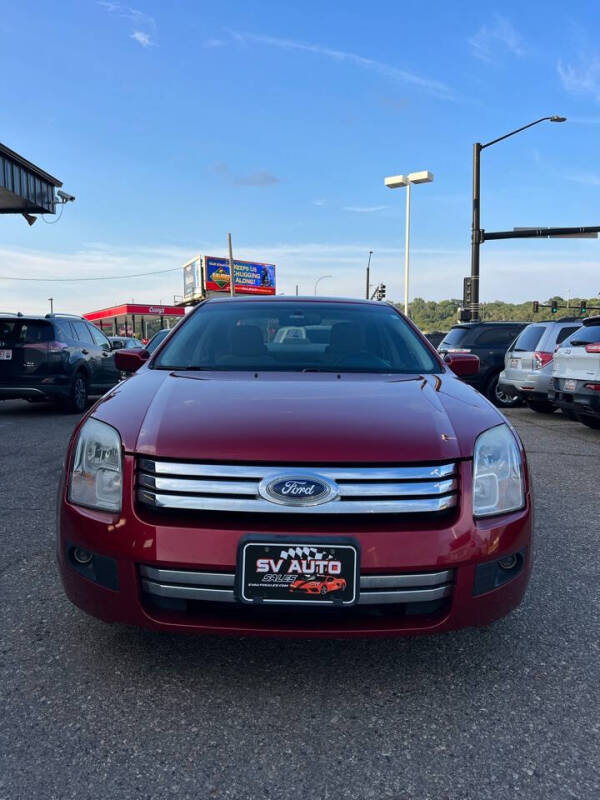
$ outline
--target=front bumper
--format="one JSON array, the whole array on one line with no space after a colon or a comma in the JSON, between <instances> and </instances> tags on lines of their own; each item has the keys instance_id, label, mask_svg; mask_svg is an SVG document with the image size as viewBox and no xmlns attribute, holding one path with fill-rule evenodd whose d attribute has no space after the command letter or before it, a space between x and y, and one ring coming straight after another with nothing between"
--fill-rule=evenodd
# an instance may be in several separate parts
<instances>
[{"instance_id":1,"label":"front bumper","mask_svg":"<svg viewBox=\"0 0 600 800\"><path fill-rule=\"evenodd\" d=\"M518 606L526 589L531 566L532 514L529 494L524 509L505 516L474 522L470 511L471 463L460 463L461 498L470 498L458 509L433 521L403 516L402 520L359 519L311 520L310 525L291 516L285 522L246 515L243 520L231 521L235 515L199 515L196 522L155 515L135 506L131 489L120 518L69 505L61 488L57 556L64 587L71 601L88 613L109 622L119 622L162 631L211 634L318 637L389 636L441 632L470 626L487 625ZM227 602L158 603L144 588L144 576L156 569L192 570L224 576L234 573L239 539L248 532L315 536L315 542L351 535L361 544L361 580L368 577L452 571L452 589L434 606L371 603L332 609L263 608ZM521 553L521 566L517 574L497 588L481 582L482 567L513 553ZM105 577L87 574L74 566L71 556L73 545L103 556L99 566ZM133 458L125 457L125 486L133 486Z\"/></svg>"}]
</instances>

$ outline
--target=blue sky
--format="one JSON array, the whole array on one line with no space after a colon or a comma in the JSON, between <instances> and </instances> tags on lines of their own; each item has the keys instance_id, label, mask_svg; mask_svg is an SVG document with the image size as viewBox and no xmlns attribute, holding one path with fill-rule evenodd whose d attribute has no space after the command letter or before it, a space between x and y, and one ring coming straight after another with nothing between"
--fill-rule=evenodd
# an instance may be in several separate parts
<instances>
[{"instance_id":1,"label":"blue sky","mask_svg":"<svg viewBox=\"0 0 600 800\"><path fill-rule=\"evenodd\" d=\"M61 179L76 199L55 226L39 221L30 229L21 217L0 217L0 274L58 277L125 274L177 266L197 253L225 254L227 231L232 230L236 256L276 262L280 291L312 293L316 277L331 274L321 285L323 293L361 295L368 249L373 249L373 279L386 281L391 299L402 299L404 192L383 187L385 175L428 169L436 175L433 183L413 188L411 237L412 295L435 299L458 295L469 268L471 164L472 141L487 141L543 115L562 114L570 119L563 126L546 123L485 151L482 161L482 226L490 231L518 226L600 224L600 47L596 41L600 12L597 3L374 2L249 2L134 1L136 6L90 0L4 3L0 17L1 141ZM486 243L482 249L482 299L523 300L557 293L592 296L600 292L600 239ZM62 310L80 312L127 299L165 302L183 290L180 273L149 278L78 284L0 282L1 309L43 310L51 293Z\"/></svg>"}]
</instances>

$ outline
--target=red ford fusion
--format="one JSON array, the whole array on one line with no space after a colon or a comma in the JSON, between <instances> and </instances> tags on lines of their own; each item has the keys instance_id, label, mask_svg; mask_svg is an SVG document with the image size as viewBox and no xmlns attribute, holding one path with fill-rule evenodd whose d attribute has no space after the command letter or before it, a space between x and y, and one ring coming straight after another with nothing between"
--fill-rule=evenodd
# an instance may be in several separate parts
<instances>
[{"instance_id":1,"label":"red ford fusion","mask_svg":"<svg viewBox=\"0 0 600 800\"><path fill-rule=\"evenodd\" d=\"M155 351L117 351L117 368L133 374L103 397L80 422L69 445L59 500L58 561L66 593L73 603L99 619L165 631L233 635L338 637L424 634L488 624L516 608L525 593L531 566L532 498L524 450L515 429L489 401L458 378L478 370L476 356L450 353L443 361L413 324L391 305L369 301L282 297L213 299L199 305ZM301 583L335 584L336 592L298 592Z\"/></svg>"}]
</instances>

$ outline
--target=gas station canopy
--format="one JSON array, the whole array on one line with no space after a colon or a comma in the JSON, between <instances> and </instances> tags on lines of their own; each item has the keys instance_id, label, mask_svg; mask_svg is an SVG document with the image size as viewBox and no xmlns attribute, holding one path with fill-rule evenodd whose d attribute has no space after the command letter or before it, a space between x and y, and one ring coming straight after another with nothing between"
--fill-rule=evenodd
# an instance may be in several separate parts
<instances>
[{"instance_id":1,"label":"gas station canopy","mask_svg":"<svg viewBox=\"0 0 600 800\"><path fill-rule=\"evenodd\" d=\"M42 214L50 214L55 213L55 189L62 186L62 182L0 143L0 214L19 213Z\"/></svg>"}]
</instances>

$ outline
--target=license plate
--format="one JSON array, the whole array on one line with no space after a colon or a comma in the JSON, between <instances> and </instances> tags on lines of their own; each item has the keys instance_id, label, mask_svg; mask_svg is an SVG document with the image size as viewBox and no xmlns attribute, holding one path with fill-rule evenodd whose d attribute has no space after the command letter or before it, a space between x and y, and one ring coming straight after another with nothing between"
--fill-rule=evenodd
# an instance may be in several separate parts
<instances>
[{"instance_id":1,"label":"license plate","mask_svg":"<svg viewBox=\"0 0 600 800\"><path fill-rule=\"evenodd\" d=\"M260 604L350 605L358 601L359 583L358 573L360 560L358 543L348 539L332 541L299 540L294 538L282 536L258 540L254 538L242 540L239 548L236 576L236 593L239 600L244 603Z\"/></svg>"},{"instance_id":2,"label":"license plate","mask_svg":"<svg viewBox=\"0 0 600 800\"><path fill-rule=\"evenodd\" d=\"M0 361L3 360L12 360L12 350L8 350L4 349L5 350L0 350Z\"/></svg>"},{"instance_id":3,"label":"license plate","mask_svg":"<svg viewBox=\"0 0 600 800\"><path fill-rule=\"evenodd\" d=\"M567 391L575 391L576 387L576 380L568 379L570 380L565 380L564 385L564 390Z\"/></svg>"},{"instance_id":4,"label":"license plate","mask_svg":"<svg viewBox=\"0 0 600 800\"><path fill-rule=\"evenodd\" d=\"M511 360L510 358L510 367L513 368L518 368L519 364L519 359L512 358Z\"/></svg>"}]
</instances>

